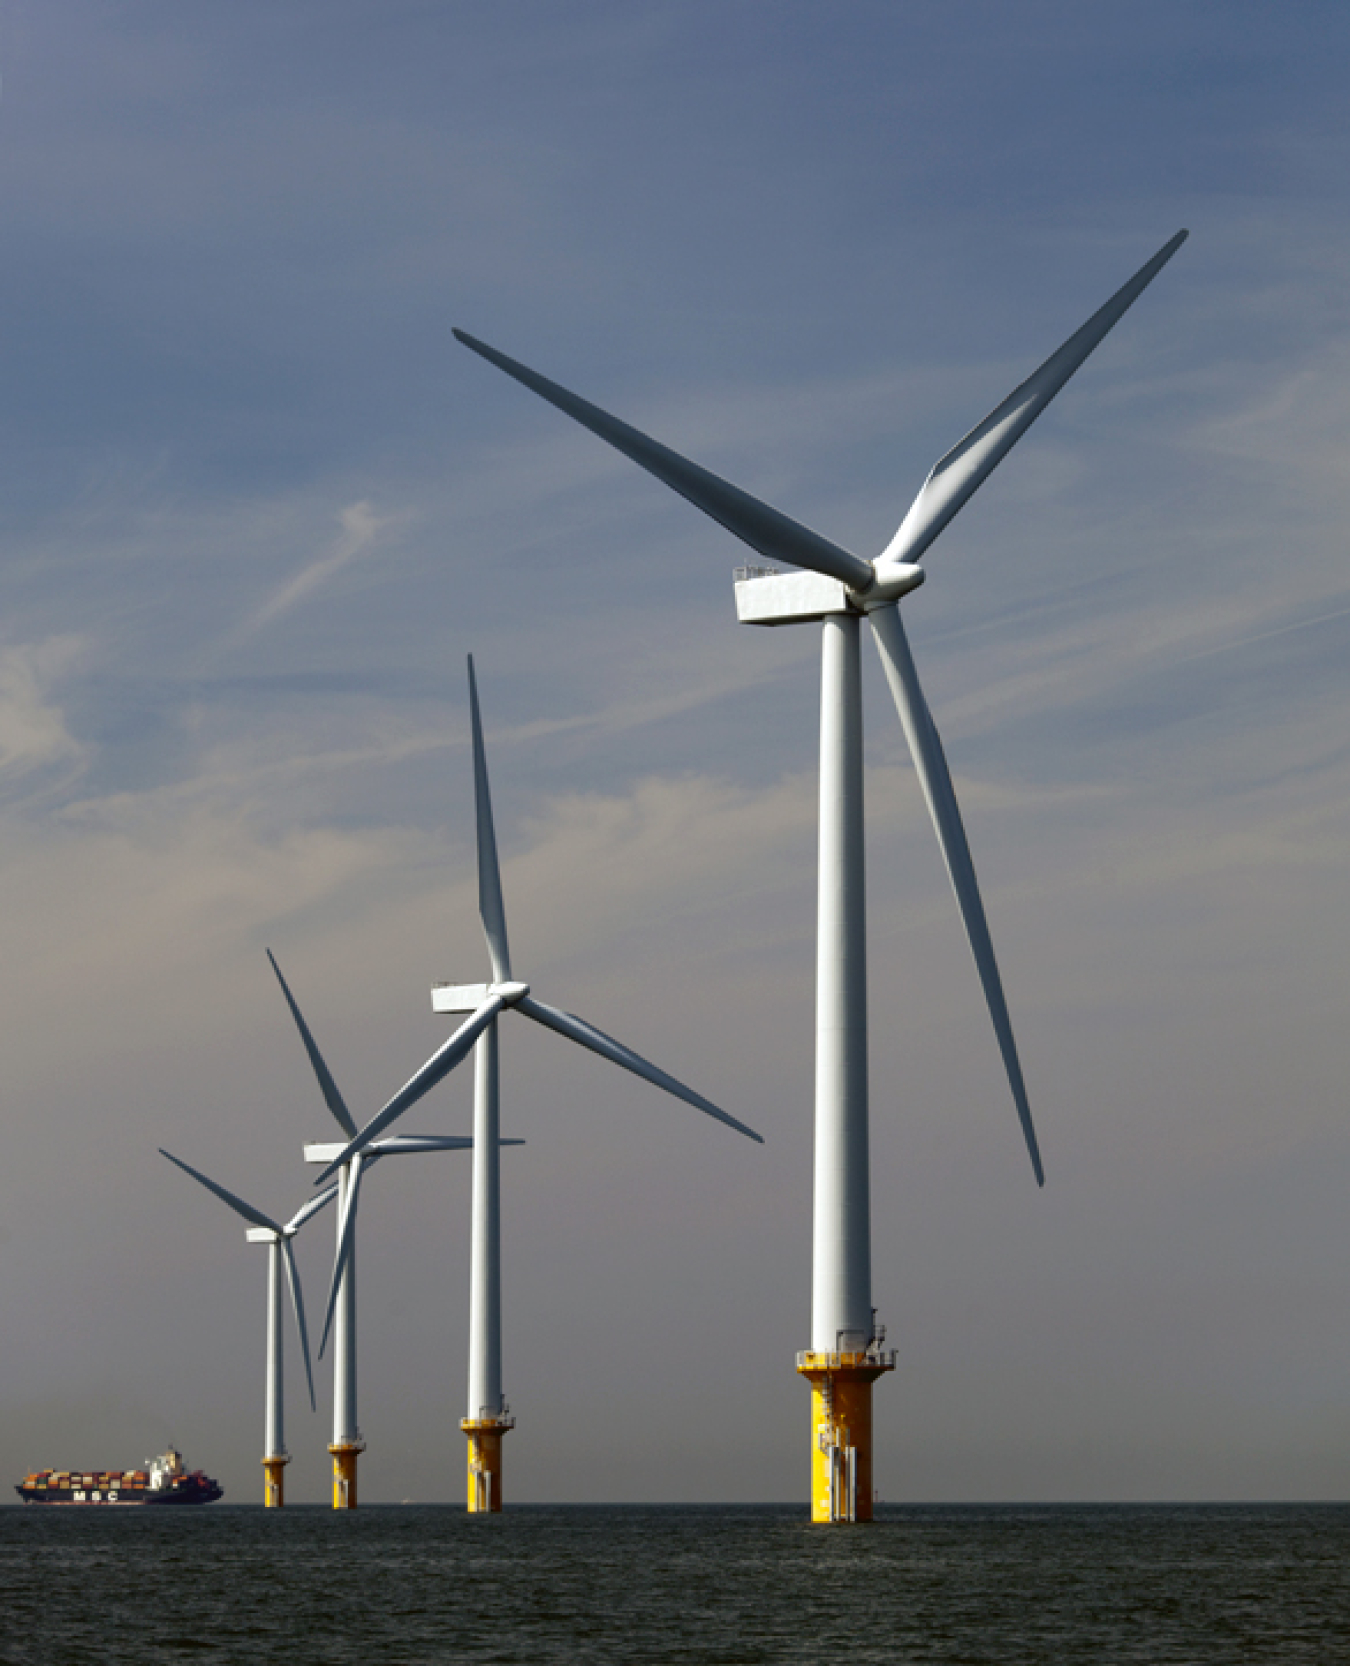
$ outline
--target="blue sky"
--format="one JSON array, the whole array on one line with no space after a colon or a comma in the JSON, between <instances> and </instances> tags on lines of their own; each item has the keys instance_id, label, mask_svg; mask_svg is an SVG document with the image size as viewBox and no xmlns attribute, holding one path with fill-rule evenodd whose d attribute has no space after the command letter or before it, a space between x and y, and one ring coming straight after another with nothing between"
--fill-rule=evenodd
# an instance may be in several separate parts
<instances>
[{"instance_id":1,"label":"blue sky","mask_svg":"<svg viewBox=\"0 0 1350 1666\"><path fill-rule=\"evenodd\" d=\"M464 654L478 656L515 954L544 997L586 1013L766 1132L762 1152L517 1025L506 1039L506 1205L507 1392L520 1414L508 1478L514 1498L802 1497L806 1399L790 1368L807 1328L816 651L813 632L737 628L729 589L739 545L452 341L465 326L869 557L886 543L930 465L1182 224L1191 241L937 546L907 618L964 803L1047 1161L1046 1193L1032 1186L957 919L876 663L867 666L877 1300L905 1365L877 1399L883 1493L918 1498L1346 1496L1344 1235L1349 674L1346 17L1343 5L785 4L6 4L0 8L0 595L0 874L10 1150L0 1178L0 1447L8 1464L129 1461L172 1434L243 1498L257 1487L263 1272L229 1218L154 1155L161 1143L277 1212L306 1190L297 1144L327 1129L263 955L272 946L352 1102L372 1110L441 1039L426 984L486 971L474 913ZM362 1407L369 1497L457 1496L467 1288L467 1167L441 1158L381 1168L363 1214ZM325 1427L292 1400L293 1491L322 1495ZM442 1090L417 1127L467 1127L468 1082ZM300 1249L317 1301L328 1243L321 1228ZM744 1414L708 1430L708 1394ZM598 1379L622 1408L592 1417Z\"/></svg>"}]
</instances>

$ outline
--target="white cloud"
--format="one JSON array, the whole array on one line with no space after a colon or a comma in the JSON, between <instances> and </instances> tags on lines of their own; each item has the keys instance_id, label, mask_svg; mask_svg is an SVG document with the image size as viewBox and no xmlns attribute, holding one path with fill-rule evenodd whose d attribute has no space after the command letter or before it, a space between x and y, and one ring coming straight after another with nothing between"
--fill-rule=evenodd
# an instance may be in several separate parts
<instances>
[{"instance_id":1,"label":"white cloud","mask_svg":"<svg viewBox=\"0 0 1350 1666\"><path fill-rule=\"evenodd\" d=\"M83 651L79 638L59 635L38 643L16 645L0 651L0 777L15 777L57 762L78 763L84 750L68 730L61 707L51 699L51 686L73 667Z\"/></svg>"}]
</instances>

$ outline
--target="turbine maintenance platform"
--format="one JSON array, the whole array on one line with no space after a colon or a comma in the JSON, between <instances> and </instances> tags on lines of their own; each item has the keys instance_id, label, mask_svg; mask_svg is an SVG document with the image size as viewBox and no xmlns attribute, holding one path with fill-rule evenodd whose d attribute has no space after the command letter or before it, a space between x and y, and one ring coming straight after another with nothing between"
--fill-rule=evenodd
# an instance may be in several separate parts
<instances>
[{"instance_id":1,"label":"turbine maintenance platform","mask_svg":"<svg viewBox=\"0 0 1350 1666\"><path fill-rule=\"evenodd\" d=\"M468 1438L467 1461L467 1513L499 1513L502 1509L502 1441L505 1434L515 1427L516 1419L505 1407L501 1415L461 1419L461 1428Z\"/></svg>"},{"instance_id":2,"label":"turbine maintenance platform","mask_svg":"<svg viewBox=\"0 0 1350 1666\"><path fill-rule=\"evenodd\" d=\"M873 1515L872 1414L872 1385L880 1376L896 1368L896 1351L883 1349L884 1331L860 1350L831 1352L799 1351L795 1368L811 1382L812 1444L811 1509L813 1522L831 1523L872 1521Z\"/></svg>"}]
</instances>

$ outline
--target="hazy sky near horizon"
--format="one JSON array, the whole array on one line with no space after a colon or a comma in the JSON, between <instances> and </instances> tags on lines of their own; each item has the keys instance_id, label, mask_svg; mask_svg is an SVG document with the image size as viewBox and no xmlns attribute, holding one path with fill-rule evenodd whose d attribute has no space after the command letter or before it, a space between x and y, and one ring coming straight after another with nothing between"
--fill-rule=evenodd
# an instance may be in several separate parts
<instances>
[{"instance_id":1,"label":"hazy sky near horizon","mask_svg":"<svg viewBox=\"0 0 1350 1666\"><path fill-rule=\"evenodd\" d=\"M5 1160L0 1166L0 1460L14 1481L32 1464L128 1464L174 1437L241 1502L261 1496L264 1259L232 1215L156 1155L162 1145L279 1215L310 1189L298 1146L333 1131L263 954L273 949L360 1120L444 1038L427 986L488 974L476 910L464 655L478 662L516 972L679 1075L767 1136L762 1149L516 1018L503 1031L504 1206L508 1499L805 1499L808 1397L791 1367L808 1334L818 635L735 625L728 535L452 341L458 324L626 417L864 556L880 551L933 463L1183 224L1191 240L937 545L906 617L965 810L1048 1169L1036 1191L957 914L873 651L866 648L875 1297L901 1366L877 1391L877 1483L887 1499L1350 1497L1350 1117L1350 740L1350 155L1345 108L1350 18L1343 4L604 0L491 4L4 0L0 18L0 888ZM469 1191L464 1157L382 1163L363 1197L360 1260L364 1498L462 1496ZM328 1383L311 1417L290 1348L291 1495L325 1496ZM406 1132L468 1131L467 1071L404 1120ZM322 1307L332 1234L325 1216L298 1240L311 1308Z\"/></svg>"}]
</instances>

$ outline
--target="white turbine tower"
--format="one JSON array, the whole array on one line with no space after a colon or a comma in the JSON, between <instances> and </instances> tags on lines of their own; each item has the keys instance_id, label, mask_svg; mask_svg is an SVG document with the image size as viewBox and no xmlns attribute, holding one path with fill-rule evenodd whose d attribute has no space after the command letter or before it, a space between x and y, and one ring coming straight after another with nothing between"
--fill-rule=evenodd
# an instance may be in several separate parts
<instances>
[{"instance_id":1,"label":"white turbine tower","mask_svg":"<svg viewBox=\"0 0 1350 1666\"><path fill-rule=\"evenodd\" d=\"M319 1352L323 1356L331 1329L334 1340L333 1437L328 1449L333 1459L333 1508L357 1508L357 1457L365 1448L357 1416L356 1274L355 1231L362 1175L382 1156L432 1151L465 1150L474 1142L466 1136L404 1136L378 1141L373 1150L342 1160L346 1142L305 1144L304 1161L313 1164L340 1162L335 1192L340 1196L335 1259ZM270 949L267 954L295 1022L327 1106L349 1140L357 1134L356 1124Z\"/></svg>"},{"instance_id":2,"label":"white turbine tower","mask_svg":"<svg viewBox=\"0 0 1350 1666\"><path fill-rule=\"evenodd\" d=\"M490 984L438 985L431 994L435 1012L472 1014L433 1058L343 1152L337 1161L349 1161L473 1047L476 1053L469 1372L467 1415L460 1425L468 1438L467 1500L469 1512L498 1511L502 1508L502 1438L514 1425L502 1389L501 1337L499 1145L499 1112L497 1016L511 1008L610 1060L762 1144L758 1134L594 1026L535 998L527 984L513 981L476 683L471 656L468 667L473 746L480 911L494 979ZM320 1177L321 1182L338 1169L335 1161Z\"/></svg>"},{"instance_id":3,"label":"white turbine tower","mask_svg":"<svg viewBox=\"0 0 1350 1666\"><path fill-rule=\"evenodd\" d=\"M736 601L740 621L769 626L818 620L823 625L812 1339L796 1366L812 1383L812 1511L814 1520L870 1519L872 1503L871 1398L873 1380L894 1366L894 1354L883 1352L871 1301L862 731L859 660L860 620L870 623L964 922L1037 1181L1043 1183L1042 1166L1004 994L951 778L900 619L899 602L927 576L919 562L929 546L1177 250L1188 234L1182 230L1020 386L934 466L888 547L872 562L852 554L569 391L459 330L456 338L657 477L769 561L784 561L806 572L747 569L738 574Z\"/></svg>"},{"instance_id":4,"label":"white turbine tower","mask_svg":"<svg viewBox=\"0 0 1350 1666\"><path fill-rule=\"evenodd\" d=\"M311 1408L315 1403L302 1294L291 1242L301 1226L333 1200L339 1189L333 1184L309 1200L286 1225L282 1225L185 1162L161 1148L161 1154L208 1189L252 1225L245 1238L249 1243L265 1243L269 1246L267 1349L265 1403L265 1506L273 1509L284 1506L284 1468L290 1460L284 1440L282 1281L283 1260L304 1361Z\"/></svg>"}]
</instances>

